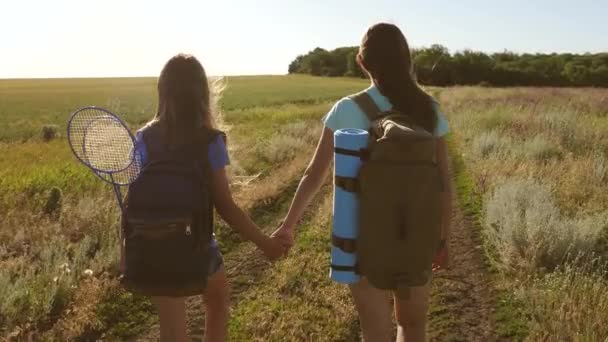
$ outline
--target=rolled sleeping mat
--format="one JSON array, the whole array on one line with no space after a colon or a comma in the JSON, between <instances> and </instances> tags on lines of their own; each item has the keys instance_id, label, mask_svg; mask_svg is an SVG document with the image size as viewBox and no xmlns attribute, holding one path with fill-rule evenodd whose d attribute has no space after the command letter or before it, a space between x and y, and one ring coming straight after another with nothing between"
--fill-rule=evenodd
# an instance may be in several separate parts
<instances>
[{"instance_id":1,"label":"rolled sleeping mat","mask_svg":"<svg viewBox=\"0 0 608 342\"><path fill-rule=\"evenodd\" d=\"M358 233L358 199L356 191L356 178L362 163L361 153L368 145L368 132L360 129L340 129L334 132L335 160L335 173L332 239L330 278L339 283L350 284L359 282L359 275L354 271L357 263L355 251L355 243Z\"/></svg>"}]
</instances>

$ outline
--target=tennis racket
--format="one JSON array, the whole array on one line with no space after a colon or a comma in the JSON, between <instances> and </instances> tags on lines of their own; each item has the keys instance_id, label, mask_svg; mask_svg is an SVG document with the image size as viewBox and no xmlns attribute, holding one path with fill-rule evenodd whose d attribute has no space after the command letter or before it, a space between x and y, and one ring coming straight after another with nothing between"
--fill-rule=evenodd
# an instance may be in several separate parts
<instances>
[{"instance_id":1,"label":"tennis racket","mask_svg":"<svg viewBox=\"0 0 608 342\"><path fill-rule=\"evenodd\" d=\"M129 185L137 178L141 170L141 157L137 152L134 137L122 120L107 110L97 107L85 107L73 113L68 123L67 132L69 144L76 158L90 169L102 180L112 184L121 210L123 210L123 200L120 187Z\"/></svg>"}]
</instances>

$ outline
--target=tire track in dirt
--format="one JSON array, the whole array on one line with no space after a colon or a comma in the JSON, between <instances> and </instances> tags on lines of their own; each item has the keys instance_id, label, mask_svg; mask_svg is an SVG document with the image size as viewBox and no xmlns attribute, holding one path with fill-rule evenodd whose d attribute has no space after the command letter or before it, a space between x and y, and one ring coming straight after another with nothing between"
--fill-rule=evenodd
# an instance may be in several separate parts
<instances>
[{"instance_id":1,"label":"tire track in dirt","mask_svg":"<svg viewBox=\"0 0 608 342\"><path fill-rule=\"evenodd\" d=\"M428 338L433 341L502 341L495 332L494 312L496 305L496 291L485 260L484 247L475 226L473 219L465 214L457 194L453 200L452 224L449 245L450 260L448 269L438 271L435 275L432 283L430 307L429 313ZM452 163L451 174L454 175Z\"/></svg>"}]
</instances>

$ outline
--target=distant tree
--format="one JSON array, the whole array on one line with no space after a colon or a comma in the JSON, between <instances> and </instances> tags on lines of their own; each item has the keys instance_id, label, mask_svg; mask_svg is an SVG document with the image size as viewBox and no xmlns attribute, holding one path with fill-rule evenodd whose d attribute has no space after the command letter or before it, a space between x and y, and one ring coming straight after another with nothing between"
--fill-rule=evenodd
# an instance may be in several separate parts
<instances>
[{"instance_id":1,"label":"distant tree","mask_svg":"<svg viewBox=\"0 0 608 342\"><path fill-rule=\"evenodd\" d=\"M587 60L577 58L577 59L571 61L566 64L564 70L564 74L567 79L575 85L586 85L590 83L592 73L590 69L587 65Z\"/></svg>"},{"instance_id":2,"label":"distant tree","mask_svg":"<svg viewBox=\"0 0 608 342\"><path fill-rule=\"evenodd\" d=\"M292 74L293 73L297 73L301 72L302 64L304 57L303 55L299 55L295 60L291 62L288 68L288 73Z\"/></svg>"},{"instance_id":3,"label":"distant tree","mask_svg":"<svg viewBox=\"0 0 608 342\"><path fill-rule=\"evenodd\" d=\"M493 60L487 55L483 53L470 50L464 50L463 52L458 52L453 56L451 68L453 84L478 84L483 81L487 81L491 83L491 76L494 65Z\"/></svg>"},{"instance_id":4,"label":"distant tree","mask_svg":"<svg viewBox=\"0 0 608 342\"><path fill-rule=\"evenodd\" d=\"M418 49L413 52L414 67L417 78L420 83L424 84L444 86L452 84L452 80L450 70L452 62L452 58L447 48L438 44L434 44L429 48L424 48Z\"/></svg>"},{"instance_id":5,"label":"distant tree","mask_svg":"<svg viewBox=\"0 0 608 342\"><path fill-rule=\"evenodd\" d=\"M555 54L519 54L505 50L506 51L491 54L470 50L459 51L451 55L446 47L436 44L426 48L412 49L415 76L421 84L444 86L456 84L467 85L520 86L589 86L608 87L608 53L588 54L579 55L569 53ZM330 51L318 47L304 55L300 55L289 64L288 73L303 73L321 76L342 76L365 77L356 60L358 47L341 47Z\"/></svg>"}]
</instances>

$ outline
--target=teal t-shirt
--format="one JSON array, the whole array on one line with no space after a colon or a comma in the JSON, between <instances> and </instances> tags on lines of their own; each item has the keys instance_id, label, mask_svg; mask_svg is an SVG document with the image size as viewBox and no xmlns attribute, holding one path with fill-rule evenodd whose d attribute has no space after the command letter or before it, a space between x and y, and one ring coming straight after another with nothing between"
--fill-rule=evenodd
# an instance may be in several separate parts
<instances>
[{"instance_id":1,"label":"teal t-shirt","mask_svg":"<svg viewBox=\"0 0 608 342\"><path fill-rule=\"evenodd\" d=\"M346 97L338 101L323 118L324 125L333 131L344 128L356 128L366 130L370 129L370 122L365 114L352 99ZM365 91L369 94L381 111L387 111L391 109L392 105L387 97L381 94L378 88L373 84ZM434 133L436 137L444 136L449 130L447 121L444 115L439 111L439 107L435 102L435 112L437 116L437 124Z\"/></svg>"}]
</instances>

